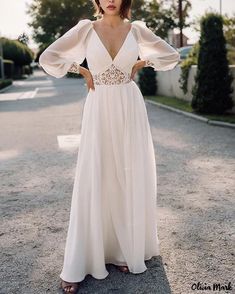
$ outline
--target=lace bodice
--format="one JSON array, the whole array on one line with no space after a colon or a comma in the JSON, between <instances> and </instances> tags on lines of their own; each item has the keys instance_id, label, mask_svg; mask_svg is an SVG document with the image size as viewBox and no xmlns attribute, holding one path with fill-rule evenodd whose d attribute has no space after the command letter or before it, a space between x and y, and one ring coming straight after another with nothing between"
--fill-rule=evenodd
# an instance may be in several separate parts
<instances>
[{"instance_id":1,"label":"lace bodice","mask_svg":"<svg viewBox=\"0 0 235 294\"><path fill-rule=\"evenodd\" d=\"M104 85L102 84L109 85L122 84L130 82L131 80L130 75L131 77L130 73L127 73L119 69L113 64L111 64L110 67L103 72L98 73L93 75L93 80L96 85Z\"/></svg>"},{"instance_id":2,"label":"lace bodice","mask_svg":"<svg viewBox=\"0 0 235 294\"><path fill-rule=\"evenodd\" d=\"M79 73L80 64L87 58L88 66L96 85L107 85L124 84L130 82L130 78L133 66L139 58L146 61L146 66L152 66L155 71L159 70L163 71L173 69L178 63L180 59L179 53L165 41L151 31L143 21L136 20L131 23L131 28L119 51L113 60L104 45L95 31L91 20L87 19L83 19L48 47L40 56L39 63L47 73L58 78L63 77L68 71Z\"/></svg>"}]
</instances>

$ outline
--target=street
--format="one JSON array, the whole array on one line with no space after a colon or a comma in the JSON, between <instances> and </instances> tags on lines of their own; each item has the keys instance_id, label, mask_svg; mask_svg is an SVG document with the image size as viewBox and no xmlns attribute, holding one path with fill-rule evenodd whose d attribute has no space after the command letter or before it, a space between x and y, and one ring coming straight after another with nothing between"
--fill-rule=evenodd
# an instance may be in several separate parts
<instances>
[{"instance_id":1,"label":"street","mask_svg":"<svg viewBox=\"0 0 235 294\"><path fill-rule=\"evenodd\" d=\"M58 293L59 275L62 265L67 230L76 162L80 136L82 114L87 90L84 79L53 78L38 70L29 79L15 82L14 86L0 95L0 168L1 220L0 229L1 250L0 293L22 293L27 294ZM157 199L157 216L161 255L146 262L148 270L141 274L123 274L111 265L106 265L110 275L105 280L96 280L89 275L81 284L81 293L155 293L160 294L175 293L179 294L200 293L191 286L200 283L202 287L218 283L222 286L231 282L234 290L234 228L235 162L235 130L207 124L157 107L146 102L147 110L155 147L158 192ZM203 293L216 293L205 289ZM232 291L221 291L221 293L232 293Z\"/></svg>"}]
</instances>

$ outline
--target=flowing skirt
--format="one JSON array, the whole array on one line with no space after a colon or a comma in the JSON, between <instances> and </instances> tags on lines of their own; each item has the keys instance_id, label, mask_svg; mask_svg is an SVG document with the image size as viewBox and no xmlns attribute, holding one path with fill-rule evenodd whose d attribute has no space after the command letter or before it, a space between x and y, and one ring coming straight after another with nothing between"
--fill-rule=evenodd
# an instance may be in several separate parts
<instances>
[{"instance_id":1,"label":"flowing skirt","mask_svg":"<svg viewBox=\"0 0 235 294\"><path fill-rule=\"evenodd\" d=\"M60 277L64 280L70 282L81 282L88 273L97 279L105 279L109 273L104 264L111 263L117 265L127 265L130 272L135 274L144 272L147 268L144 261L160 254L157 230L156 208L157 204L157 186L156 167L154 149L146 108L142 94L136 83L132 80L130 83L118 85L95 85L95 91L89 90L83 110L81 135L71 205L70 218L66 242L63 267Z\"/></svg>"}]
</instances>

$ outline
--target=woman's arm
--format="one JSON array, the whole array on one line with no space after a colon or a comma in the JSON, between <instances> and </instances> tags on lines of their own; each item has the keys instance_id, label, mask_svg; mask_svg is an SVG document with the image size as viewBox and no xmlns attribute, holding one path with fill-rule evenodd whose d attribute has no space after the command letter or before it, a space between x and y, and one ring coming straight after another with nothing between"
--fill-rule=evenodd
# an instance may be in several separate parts
<instances>
[{"instance_id":1,"label":"woman's arm","mask_svg":"<svg viewBox=\"0 0 235 294\"><path fill-rule=\"evenodd\" d=\"M69 70L79 72L79 64L83 62L85 58L85 40L86 36L92 25L91 21L88 19L81 20L73 27L63 35L46 48L42 53L39 58L39 63L42 67L48 74L53 76L57 78L62 78Z\"/></svg>"},{"instance_id":2,"label":"woman's arm","mask_svg":"<svg viewBox=\"0 0 235 294\"><path fill-rule=\"evenodd\" d=\"M140 59L146 61L146 67L149 66L153 67L155 71L164 71L172 69L178 64L180 60L180 56L179 52L170 45L164 40L155 34L146 26L145 22L141 21L135 21L131 23L137 30L139 50Z\"/></svg>"}]
</instances>

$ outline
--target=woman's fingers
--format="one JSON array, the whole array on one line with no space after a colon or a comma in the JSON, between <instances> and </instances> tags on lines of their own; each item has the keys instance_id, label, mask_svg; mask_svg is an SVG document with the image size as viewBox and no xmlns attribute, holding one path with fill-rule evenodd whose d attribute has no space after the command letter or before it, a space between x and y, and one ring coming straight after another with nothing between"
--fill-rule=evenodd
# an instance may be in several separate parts
<instances>
[{"instance_id":1,"label":"woman's fingers","mask_svg":"<svg viewBox=\"0 0 235 294\"><path fill-rule=\"evenodd\" d=\"M90 88L93 90L95 90L94 85L92 80L90 83Z\"/></svg>"},{"instance_id":2,"label":"woman's fingers","mask_svg":"<svg viewBox=\"0 0 235 294\"><path fill-rule=\"evenodd\" d=\"M133 68L131 75L131 79L134 79L135 73L136 75L136 70L134 69Z\"/></svg>"},{"instance_id":3,"label":"woman's fingers","mask_svg":"<svg viewBox=\"0 0 235 294\"><path fill-rule=\"evenodd\" d=\"M138 60L132 68L131 79L134 79L135 74L145 66L145 61L141 60Z\"/></svg>"},{"instance_id":4,"label":"woman's fingers","mask_svg":"<svg viewBox=\"0 0 235 294\"><path fill-rule=\"evenodd\" d=\"M92 78L91 87L94 91L95 89L93 79Z\"/></svg>"},{"instance_id":5,"label":"woman's fingers","mask_svg":"<svg viewBox=\"0 0 235 294\"><path fill-rule=\"evenodd\" d=\"M86 83L87 81L87 86L89 92L90 89L95 90L94 83L93 84L93 79L94 78L90 77L88 79L87 77Z\"/></svg>"}]
</instances>

